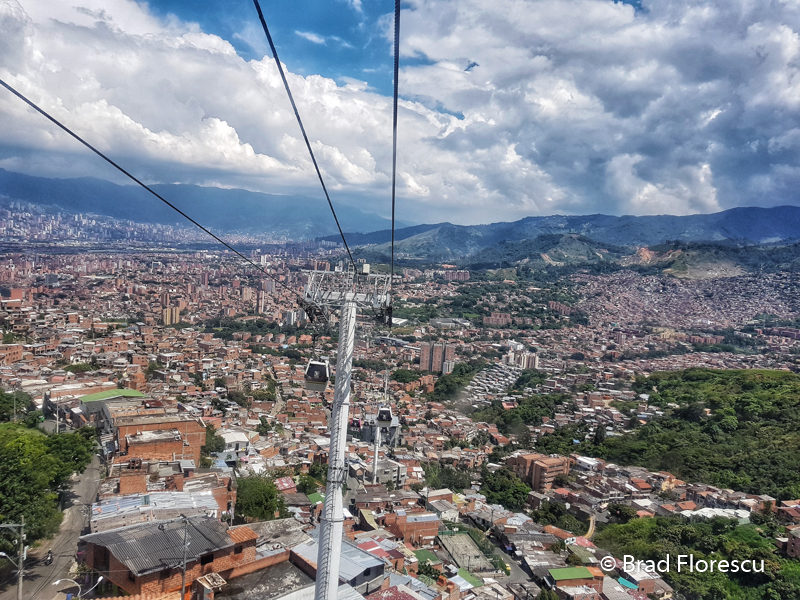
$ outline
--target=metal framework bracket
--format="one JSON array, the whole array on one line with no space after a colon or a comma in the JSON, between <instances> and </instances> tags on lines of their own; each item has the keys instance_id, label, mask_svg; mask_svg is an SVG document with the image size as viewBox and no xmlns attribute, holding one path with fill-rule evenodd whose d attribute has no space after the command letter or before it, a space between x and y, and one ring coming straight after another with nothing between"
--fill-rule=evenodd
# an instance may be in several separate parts
<instances>
[{"instance_id":1,"label":"metal framework bracket","mask_svg":"<svg viewBox=\"0 0 800 600\"><path fill-rule=\"evenodd\" d=\"M304 271L308 276L303 298L303 307L311 321L320 316L327 317L333 310L337 310L347 300L355 302L359 309L373 311L379 319L385 319L387 315L391 315L391 274L367 274L357 273L352 270L342 271L331 271L309 270Z\"/></svg>"}]
</instances>

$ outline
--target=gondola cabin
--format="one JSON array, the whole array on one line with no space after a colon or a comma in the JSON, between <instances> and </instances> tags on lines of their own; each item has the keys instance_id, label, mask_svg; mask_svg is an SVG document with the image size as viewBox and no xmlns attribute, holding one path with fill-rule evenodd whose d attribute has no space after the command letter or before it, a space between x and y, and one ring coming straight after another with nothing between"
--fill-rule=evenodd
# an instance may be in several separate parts
<instances>
[{"instance_id":1,"label":"gondola cabin","mask_svg":"<svg viewBox=\"0 0 800 600\"><path fill-rule=\"evenodd\" d=\"M327 361L320 361L310 360L306 367L305 374L305 388L311 391L324 392L330 378L330 367Z\"/></svg>"},{"instance_id":2,"label":"gondola cabin","mask_svg":"<svg viewBox=\"0 0 800 600\"><path fill-rule=\"evenodd\" d=\"M391 407L384 406L379 408L377 418L377 422L378 426L382 427L386 427L391 426L392 418Z\"/></svg>"}]
</instances>

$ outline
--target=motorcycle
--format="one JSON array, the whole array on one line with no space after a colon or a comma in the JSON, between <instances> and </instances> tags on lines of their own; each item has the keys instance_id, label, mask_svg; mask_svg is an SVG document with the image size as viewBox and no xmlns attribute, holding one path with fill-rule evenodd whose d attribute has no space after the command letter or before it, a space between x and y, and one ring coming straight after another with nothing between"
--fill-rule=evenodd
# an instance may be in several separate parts
<instances>
[{"instance_id":1,"label":"motorcycle","mask_svg":"<svg viewBox=\"0 0 800 600\"><path fill-rule=\"evenodd\" d=\"M44 561L45 565L51 565L53 561L53 555L52 550L49 550L46 556Z\"/></svg>"}]
</instances>

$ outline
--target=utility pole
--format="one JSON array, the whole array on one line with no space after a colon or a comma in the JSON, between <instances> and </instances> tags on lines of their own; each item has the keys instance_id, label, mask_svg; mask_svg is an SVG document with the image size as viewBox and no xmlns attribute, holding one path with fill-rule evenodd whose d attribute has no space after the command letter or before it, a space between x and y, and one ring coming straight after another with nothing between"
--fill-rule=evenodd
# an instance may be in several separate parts
<instances>
[{"instance_id":1,"label":"utility pole","mask_svg":"<svg viewBox=\"0 0 800 600\"><path fill-rule=\"evenodd\" d=\"M0 528L18 529L19 538L18 543L17 572L18 572L17 589L17 600L23 600L24 561L26 556L25 537L25 520L23 515L19 523L5 524L0 524ZM4 552L0 552L0 555L13 563L13 560Z\"/></svg>"},{"instance_id":2,"label":"utility pole","mask_svg":"<svg viewBox=\"0 0 800 600\"><path fill-rule=\"evenodd\" d=\"M379 449L381 441L380 439L381 433L381 427L379 422L380 404L378 404L378 410L376 413L374 421L374 449L372 485L377 484L377 476L379 457ZM388 369L385 374L384 389L384 398L386 398L388 386Z\"/></svg>"},{"instance_id":3,"label":"utility pole","mask_svg":"<svg viewBox=\"0 0 800 600\"><path fill-rule=\"evenodd\" d=\"M182 560L181 564L182 572L181 596L180 600L184 600L185 596L186 571L187 555L187 539L188 517L181 513L179 517L158 524L158 529L165 533L166 529L165 523L173 523L179 519L183 521L184 532L183 537L183 545Z\"/></svg>"},{"instance_id":4,"label":"utility pole","mask_svg":"<svg viewBox=\"0 0 800 600\"><path fill-rule=\"evenodd\" d=\"M186 571L187 553L187 535L188 519L185 515L181 514L183 521L184 527L183 546L182 569L181 600L184 600L185 596Z\"/></svg>"},{"instance_id":5,"label":"utility pole","mask_svg":"<svg viewBox=\"0 0 800 600\"><path fill-rule=\"evenodd\" d=\"M344 518L342 489L347 475L346 454L347 423L349 415L352 364L355 342L355 328L358 308L374 310L378 318L384 318L391 306L390 293L390 275L380 274L369 274L366 267L363 274L352 271L309 271L304 297L305 309L311 319L340 307L340 315L334 398L329 425L330 431L330 442L325 502L321 516L315 590L315 600L335 600L338 596L340 560Z\"/></svg>"},{"instance_id":6,"label":"utility pole","mask_svg":"<svg viewBox=\"0 0 800 600\"><path fill-rule=\"evenodd\" d=\"M17 592L17 600L23 600L23 588L24 570L25 548L25 535L24 531L25 527L25 520L24 515L22 515L19 527L18 571Z\"/></svg>"},{"instance_id":7,"label":"utility pole","mask_svg":"<svg viewBox=\"0 0 800 600\"><path fill-rule=\"evenodd\" d=\"M377 483L377 474L378 466L381 429L377 422L377 416L376 414L375 429L374 451L373 466L373 472L372 483L373 485Z\"/></svg>"}]
</instances>

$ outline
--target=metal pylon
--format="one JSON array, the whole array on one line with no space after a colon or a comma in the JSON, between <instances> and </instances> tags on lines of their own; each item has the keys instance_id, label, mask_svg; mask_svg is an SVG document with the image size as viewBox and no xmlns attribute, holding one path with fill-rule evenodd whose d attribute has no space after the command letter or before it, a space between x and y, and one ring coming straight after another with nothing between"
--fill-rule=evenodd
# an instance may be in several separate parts
<instances>
[{"instance_id":1,"label":"metal pylon","mask_svg":"<svg viewBox=\"0 0 800 600\"><path fill-rule=\"evenodd\" d=\"M310 309L318 314L328 315L336 309L340 309L339 335L335 379L335 391L329 426L330 441L325 501L321 517L315 590L315 600L336 600L338 594L340 561L344 519L342 490L346 477L346 440L350 401L352 364L355 341L355 327L358 308L375 311L381 317L391 313L390 275L377 275L358 274L352 271L309 271L304 298Z\"/></svg>"}]
</instances>

